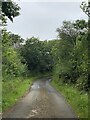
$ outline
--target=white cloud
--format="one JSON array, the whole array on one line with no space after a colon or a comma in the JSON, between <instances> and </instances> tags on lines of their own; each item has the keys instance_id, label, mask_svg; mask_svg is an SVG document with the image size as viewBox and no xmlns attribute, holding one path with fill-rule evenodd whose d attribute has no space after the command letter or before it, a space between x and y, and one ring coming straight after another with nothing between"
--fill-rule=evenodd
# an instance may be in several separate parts
<instances>
[{"instance_id":1,"label":"white cloud","mask_svg":"<svg viewBox=\"0 0 90 120\"><path fill-rule=\"evenodd\" d=\"M37 3L19 2L19 6L21 7L20 13L22 14L18 17L14 18L14 23L13 23L9 21L8 20L8 24L7 29L12 32L20 35L24 38L35 36L35 37L39 37L41 39L50 39L55 38L57 34L55 33L56 29L62 25L62 21L65 20L72 20L83 19L87 19L87 16L82 11L80 8L80 3L75 3L73 4L72 2L68 3L69 2L65 3L64 2L60 3L50 3L46 2L46 3L39 2Z\"/></svg>"}]
</instances>

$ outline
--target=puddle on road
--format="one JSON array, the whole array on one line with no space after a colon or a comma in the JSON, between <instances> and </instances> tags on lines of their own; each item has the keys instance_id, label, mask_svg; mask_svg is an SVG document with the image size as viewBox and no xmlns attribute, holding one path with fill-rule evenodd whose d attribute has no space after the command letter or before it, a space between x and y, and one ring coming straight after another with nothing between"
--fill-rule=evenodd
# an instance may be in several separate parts
<instances>
[{"instance_id":1,"label":"puddle on road","mask_svg":"<svg viewBox=\"0 0 90 120\"><path fill-rule=\"evenodd\" d=\"M31 114L28 114L30 115L26 118L31 118L35 116L36 116L37 112L38 114L37 110L33 109L32 111L31 109Z\"/></svg>"},{"instance_id":2,"label":"puddle on road","mask_svg":"<svg viewBox=\"0 0 90 120\"><path fill-rule=\"evenodd\" d=\"M38 113L37 110L32 110L31 112L35 113L36 115Z\"/></svg>"},{"instance_id":3,"label":"puddle on road","mask_svg":"<svg viewBox=\"0 0 90 120\"><path fill-rule=\"evenodd\" d=\"M35 85L35 84L30 87L33 89L39 89L41 87L39 85Z\"/></svg>"}]
</instances>

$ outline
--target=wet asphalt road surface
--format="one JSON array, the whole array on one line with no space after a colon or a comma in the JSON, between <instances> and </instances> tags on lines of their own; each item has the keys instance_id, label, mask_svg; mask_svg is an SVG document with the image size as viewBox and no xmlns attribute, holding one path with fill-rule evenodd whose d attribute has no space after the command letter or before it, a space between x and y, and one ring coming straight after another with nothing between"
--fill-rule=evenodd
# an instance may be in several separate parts
<instances>
[{"instance_id":1,"label":"wet asphalt road surface","mask_svg":"<svg viewBox=\"0 0 90 120\"><path fill-rule=\"evenodd\" d=\"M31 87L30 92L24 97L15 105L7 112L6 111L3 115L3 118L76 118L76 116L74 112L70 106L66 101L64 97L59 93L51 86L49 81L51 80L49 79L41 79L36 81L35 81Z\"/></svg>"}]
</instances>

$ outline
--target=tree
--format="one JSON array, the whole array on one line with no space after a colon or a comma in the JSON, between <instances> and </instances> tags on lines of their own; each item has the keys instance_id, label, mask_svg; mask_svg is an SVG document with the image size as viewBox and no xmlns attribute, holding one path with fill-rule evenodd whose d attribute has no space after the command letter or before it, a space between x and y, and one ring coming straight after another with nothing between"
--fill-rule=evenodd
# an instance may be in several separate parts
<instances>
[{"instance_id":1,"label":"tree","mask_svg":"<svg viewBox=\"0 0 90 120\"><path fill-rule=\"evenodd\" d=\"M88 88L90 88L90 73L89 75L90 71L90 60L89 55L90 57L90 51L89 53L90 49L90 1L88 0L88 3L84 2L82 2L82 4L80 6L83 11L88 17L88 33L87 37L88 47L87 46L88 50Z\"/></svg>"},{"instance_id":2,"label":"tree","mask_svg":"<svg viewBox=\"0 0 90 120\"><path fill-rule=\"evenodd\" d=\"M87 78L87 75L89 75L88 64L88 42L87 38L88 34L88 23L84 20L77 20L73 22L68 21L64 21L62 26L61 27L57 29L59 40L59 41L53 48L54 61L55 62L54 67L54 79L57 79L59 83L61 81L63 82L72 83L76 85L80 90L84 90L89 91L90 87L90 84Z\"/></svg>"},{"instance_id":3,"label":"tree","mask_svg":"<svg viewBox=\"0 0 90 120\"><path fill-rule=\"evenodd\" d=\"M86 16L87 14L89 18L90 16L90 1L87 2L89 3L83 2L82 3L80 6L80 7L83 11L84 13L85 11Z\"/></svg>"},{"instance_id":4,"label":"tree","mask_svg":"<svg viewBox=\"0 0 90 120\"><path fill-rule=\"evenodd\" d=\"M24 39L20 37L22 36L18 36L20 35L10 33L10 36L11 40L10 38L12 46L14 46L14 48L19 48L21 45L22 42L23 44L24 40Z\"/></svg>"},{"instance_id":5,"label":"tree","mask_svg":"<svg viewBox=\"0 0 90 120\"><path fill-rule=\"evenodd\" d=\"M16 2L11 1L7 2L9 1L3 1L2 4L2 19L5 23L6 21L5 16L8 17L13 23L13 18L20 15L19 10L20 10L20 6L19 8L18 4L14 3Z\"/></svg>"},{"instance_id":6,"label":"tree","mask_svg":"<svg viewBox=\"0 0 90 120\"><path fill-rule=\"evenodd\" d=\"M17 43L17 42L19 43L23 41L23 40L19 35L15 35L9 32L6 31L8 30L3 29L2 32L2 68L3 78L4 80L9 78L10 79L14 77L18 77L24 74L25 75L24 73L28 70L27 69L26 65L21 62L22 58L19 53L19 51L18 51L15 49L14 49L13 45ZM20 8L15 2L9 1L10 2L6 1L3 1L2 4L2 14L1 18L2 18L3 25L6 25L7 22L6 19L7 21L6 17L8 17L13 23L13 18L19 15L19 12ZM1 1L0 4L1 6Z\"/></svg>"},{"instance_id":7,"label":"tree","mask_svg":"<svg viewBox=\"0 0 90 120\"><path fill-rule=\"evenodd\" d=\"M21 54L24 58L28 67L28 69L32 72L37 72L35 71L39 72L43 72L47 71L46 72L51 70L52 68L52 58L51 51L49 46L50 44L46 41L39 41L39 39L34 37L33 37L29 39L28 38L25 45L21 47Z\"/></svg>"},{"instance_id":8,"label":"tree","mask_svg":"<svg viewBox=\"0 0 90 120\"><path fill-rule=\"evenodd\" d=\"M65 40L69 42L70 42L71 45L72 43L73 47L76 43L76 40L77 32L75 28L74 27L73 23L72 23L69 21L63 21L63 26L62 26L59 28L57 28L58 36L60 38L63 40Z\"/></svg>"},{"instance_id":9,"label":"tree","mask_svg":"<svg viewBox=\"0 0 90 120\"><path fill-rule=\"evenodd\" d=\"M20 76L24 74L25 76L24 72L25 74L27 69L26 65L21 62L22 58L23 60L22 56L19 55L21 54L12 47L12 43L10 35L10 33L5 30L5 32L3 29L2 34L2 68L3 78L4 80L9 78L10 79L14 77L16 77Z\"/></svg>"}]
</instances>

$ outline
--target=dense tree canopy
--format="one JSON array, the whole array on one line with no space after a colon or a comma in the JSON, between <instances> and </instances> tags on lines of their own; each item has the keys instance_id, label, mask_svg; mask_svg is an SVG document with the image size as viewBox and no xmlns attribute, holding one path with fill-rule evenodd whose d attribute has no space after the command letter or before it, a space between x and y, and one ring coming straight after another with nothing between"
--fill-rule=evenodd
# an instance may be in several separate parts
<instances>
[{"instance_id":1,"label":"dense tree canopy","mask_svg":"<svg viewBox=\"0 0 90 120\"><path fill-rule=\"evenodd\" d=\"M21 47L21 54L25 59L29 70L34 71L32 72L36 71L39 72L43 72L51 70L52 66L52 58L51 51L48 45L48 42L46 41L39 41L39 39L37 38L31 37L33 38L27 39L27 40L25 45Z\"/></svg>"},{"instance_id":2,"label":"dense tree canopy","mask_svg":"<svg viewBox=\"0 0 90 120\"><path fill-rule=\"evenodd\" d=\"M21 63L22 58L19 53L14 47L12 44L12 41L15 39L11 39L11 35L10 37L11 34L6 31L3 31L2 36L2 54L3 52L2 56L3 62L2 60L3 65L2 63L3 72L3 76L7 78L7 79L11 76L12 77L19 76L24 74L26 70L26 65Z\"/></svg>"},{"instance_id":3,"label":"dense tree canopy","mask_svg":"<svg viewBox=\"0 0 90 120\"><path fill-rule=\"evenodd\" d=\"M73 83L77 85L81 90L86 89L84 90L89 90L90 86L89 88L88 84L89 86L88 81L89 83L88 78L89 73L88 70L88 43L87 38L88 34L87 27L87 22L84 21L86 20L78 20L73 23L65 21L64 22L62 27L57 29L58 34L60 38L59 48L57 50L57 56L55 57L59 57L58 62L56 62L55 70L53 71L57 71L53 74L59 79L57 80L62 80L62 82Z\"/></svg>"}]
</instances>

